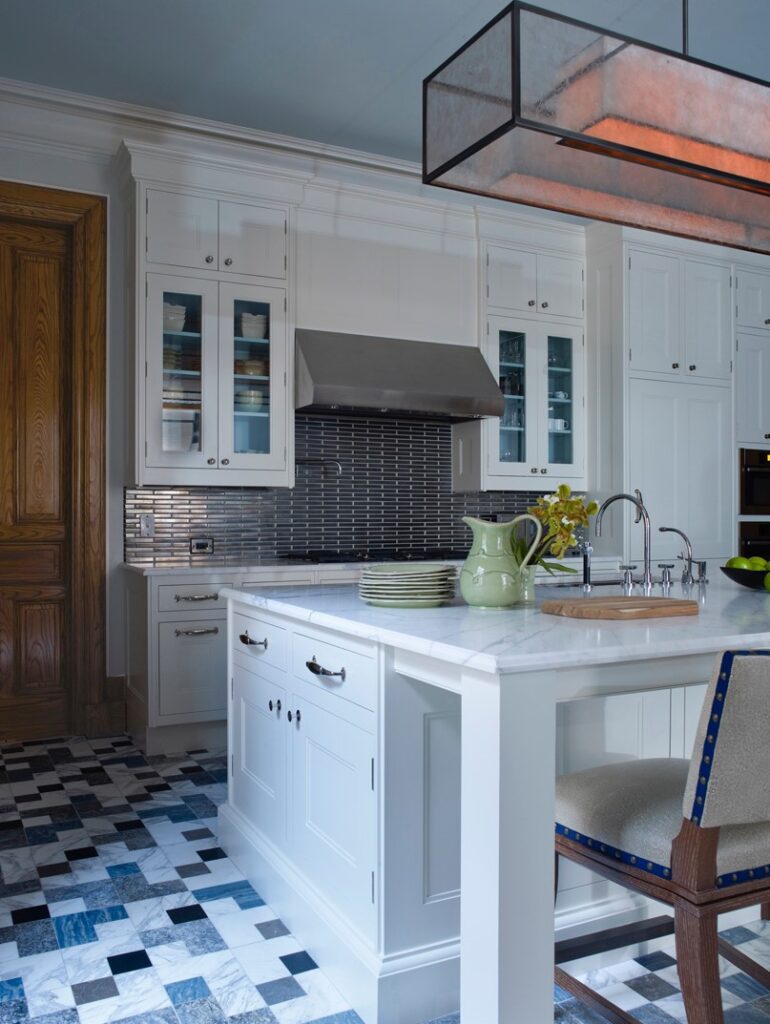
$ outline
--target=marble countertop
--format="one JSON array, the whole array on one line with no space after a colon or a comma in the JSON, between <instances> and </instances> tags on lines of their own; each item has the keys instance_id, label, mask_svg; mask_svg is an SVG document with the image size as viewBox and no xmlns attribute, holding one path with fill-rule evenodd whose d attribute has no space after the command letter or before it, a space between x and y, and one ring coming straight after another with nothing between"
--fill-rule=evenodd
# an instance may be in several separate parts
<instances>
[{"instance_id":1,"label":"marble countertop","mask_svg":"<svg viewBox=\"0 0 770 1024\"><path fill-rule=\"evenodd\" d=\"M371 607L360 600L355 585L314 587L306 586L222 591L223 596L303 622L483 671L498 672L592 665L715 652L723 649L770 647L770 595L764 591L751 591L717 575L700 591L696 586L690 596L701 601L698 616L627 621L581 620L543 614L538 607L545 598L580 597L579 589L538 586L536 606L486 611L469 607L459 599L437 609L387 609ZM606 587L594 592L604 596L615 594L615 588ZM675 585L670 596L683 597L682 587Z\"/></svg>"}]
</instances>

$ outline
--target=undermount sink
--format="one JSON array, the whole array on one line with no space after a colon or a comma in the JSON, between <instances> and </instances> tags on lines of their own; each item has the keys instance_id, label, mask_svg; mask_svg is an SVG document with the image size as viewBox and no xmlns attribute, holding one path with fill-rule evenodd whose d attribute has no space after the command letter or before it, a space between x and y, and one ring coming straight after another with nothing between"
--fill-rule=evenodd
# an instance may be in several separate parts
<instances>
[{"instance_id":1,"label":"undermount sink","mask_svg":"<svg viewBox=\"0 0 770 1024\"><path fill-rule=\"evenodd\" d=\"M550 581L541 585L552 587L569 588L582 588L583 584L582 579L568 580ZM608 579L592 580L591 585L592 588L604 586L621 586L623 582L622 578L616 578L614 579Z\"/></svg>"}]
</instances>

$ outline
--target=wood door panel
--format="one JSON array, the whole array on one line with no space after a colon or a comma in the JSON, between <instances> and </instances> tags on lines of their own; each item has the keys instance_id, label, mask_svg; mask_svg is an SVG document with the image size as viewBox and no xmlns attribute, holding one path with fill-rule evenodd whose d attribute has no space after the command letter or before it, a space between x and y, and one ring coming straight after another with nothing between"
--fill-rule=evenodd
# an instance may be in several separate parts
<instances>
[{"instance_id":1,"label":"wood door panel","mask_svg":"<svg viewBox=\"0 0 770 1024\"><path fill-rule=\"evenodd\" d=\"M69 245L67 237L60 229L34 224L26 224L21 222L5 221L2 227L2 235L4 243L18 250L30 250L36 253L64 256L69 252Z\"/></svg>"},{"instance_id":2,"label":"wood door panel","mask_svg":"<svg viewBox=\"0 0 770 1024\"><path fill-rule=\"evenodd\" d=\"M60 582L63 578L63 570L61 552L61 546L56 544L23 544L5 543L0 550L0 586L4 587L6 583L19 583L19 584Z\"/></svg>"},{"instance_id":3,"label":"wood door panel","mask_svg":"<svg viewBox=\"0 0 770 1024\"><path fill-rule=\"evenodd\" d=\"M63 312L63 262L59 259L28 253L17 253L15 271L16 327L15 333L16 375L16 436L17 522L22 523L43 520L62 521L63 459L67 420L63 408L63 375L66 340Z\"/></svg>"},{"instance_id":4,"label":"wood door panel","mask_svg":"<svg viewBox=\"0 0 770 1024\"><path fill-rule=\"evenodd\" d=\"M57 603L23 602L17 604L17 634L19 638L19 663L17 696L36 694L42 691L60 691L63 697L65 692L63 684L64 630L65 615L63 600Z\"/></svg>"}]
</instances>

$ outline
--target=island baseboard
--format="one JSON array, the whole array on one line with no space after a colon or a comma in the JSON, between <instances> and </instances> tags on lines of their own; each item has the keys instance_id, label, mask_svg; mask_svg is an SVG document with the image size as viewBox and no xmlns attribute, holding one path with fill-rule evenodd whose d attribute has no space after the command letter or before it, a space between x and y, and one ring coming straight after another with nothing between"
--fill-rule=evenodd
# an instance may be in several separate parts
<instances>
[{"instance_id":1,"label":"island baseboard","mask_svg":"<svg viewBox=\"0 0 770 1024\"><path fill-rule=\"evenodd\" d=\"M459 1009L460 959L459 938L433 945L386 955L376 952L317 892L287 860L232 806L225 804L219 808L219 841L224 850L347 999L366 1024L413 1024L447 1015Z\"/></svg>"}]
</instances>

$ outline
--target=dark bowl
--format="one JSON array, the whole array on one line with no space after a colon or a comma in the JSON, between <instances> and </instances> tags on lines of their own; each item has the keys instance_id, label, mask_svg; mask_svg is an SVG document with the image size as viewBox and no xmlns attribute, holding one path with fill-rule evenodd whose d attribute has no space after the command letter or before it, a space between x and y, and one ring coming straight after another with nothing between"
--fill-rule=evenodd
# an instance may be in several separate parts
<instances>
[{"instance_id":1,"label":"dark bowl","mask_svg":"<svg viewBox=\"0 0 770 1024\"><path fill-rule=\"evenodd\" d=\"M760 590L765 589L764 582L767 572L759 570L750 570L721 566L721 571L729 578L735 582L748 588Z\"/></svg>"}]
</instances>

